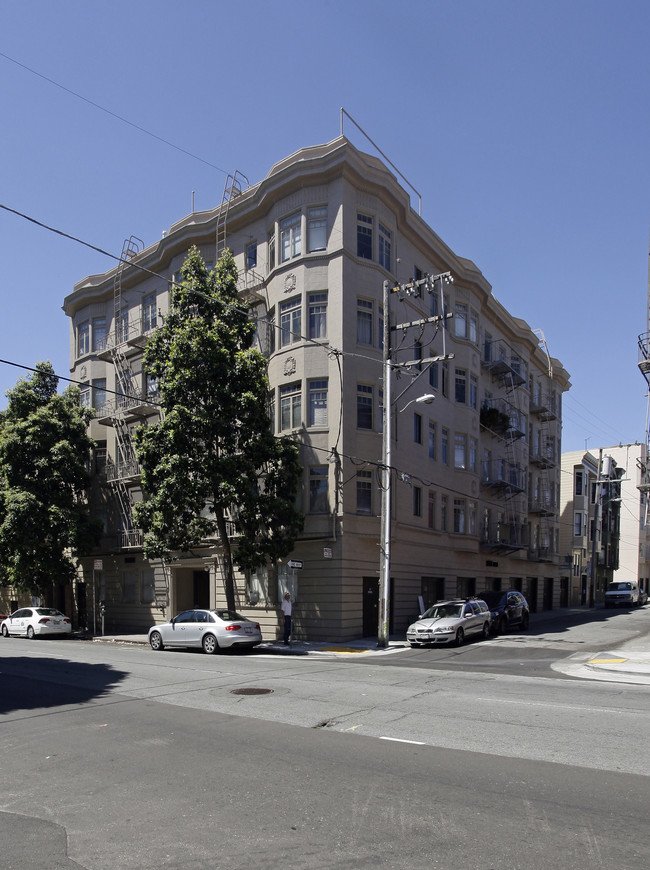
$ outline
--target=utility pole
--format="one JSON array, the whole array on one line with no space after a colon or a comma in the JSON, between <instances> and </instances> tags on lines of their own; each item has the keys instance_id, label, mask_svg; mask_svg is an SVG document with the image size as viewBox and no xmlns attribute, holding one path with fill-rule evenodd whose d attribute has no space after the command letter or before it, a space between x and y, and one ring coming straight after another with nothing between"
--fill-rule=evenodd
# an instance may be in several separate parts
<instances>
[{"instance_id":1,"label":"utility pole","mask_svg":"<svg viewBox=\"0 0 650 870\"><path fill-rule=\"evenodd\" d=\"M454 282L450 271L433 276L426 276L401 285L391 285L391 281L383 281L383 292L384 327L383 332L383 377L384 391L381 478L382 482L380 536L379 608L378 609L378 648L387 648L389 641L390 603L391 531L391 437L392 415L391 376L392 368L397 366L391 361L391 331L433 323L445 322L447 318L453 316L445 311L443 289L443 284ZM440 315L424 318L420 320L391 327L391 314L390 303L391 293L400 292L408 296L420 296L424 286L430 295L435 291L436 280L440 282ZM429 364L436 361L454 357L446 354L446 338L443 330L443 355L429 360ZM417 360L403 365L406 367L426 365L427 361Z\"/></svg>"}]
</instances>

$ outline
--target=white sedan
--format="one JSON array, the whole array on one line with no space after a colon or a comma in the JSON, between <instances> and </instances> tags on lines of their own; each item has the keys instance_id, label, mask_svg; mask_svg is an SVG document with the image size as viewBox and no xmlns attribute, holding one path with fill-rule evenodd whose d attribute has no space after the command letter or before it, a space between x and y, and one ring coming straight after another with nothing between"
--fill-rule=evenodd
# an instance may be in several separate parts
<instances>
[{"instance_id":1,"label":"white sedan","mask_svg":"<svg viewBox=\"0 0 650 870\"><path fill-rule=\"evenodd\" d=\"M192 609L180 613L169 622L154 626L149 630L148 637L152 649L157 651L169 647L191 647L202 648L205 653L212 654L221 648L240 647L254 647L263 641L260 625L249 620L235 612L224 609L205 610L201 609Z\"/></svg>"},{"instance_id":2,"label":"white sedan","mask_svg":"<svg viewBox=\"0 0 650 870\"><path fill-rule=\"evenodd\" d=\"M41 606L36 606L19 609L5 619L0 626L0 631L5 638L11 635L25 636L30 639L40 636L49 635L70 635L72 628L70 619L59 611L53 608Z\"/></svg>"}]
</instances>

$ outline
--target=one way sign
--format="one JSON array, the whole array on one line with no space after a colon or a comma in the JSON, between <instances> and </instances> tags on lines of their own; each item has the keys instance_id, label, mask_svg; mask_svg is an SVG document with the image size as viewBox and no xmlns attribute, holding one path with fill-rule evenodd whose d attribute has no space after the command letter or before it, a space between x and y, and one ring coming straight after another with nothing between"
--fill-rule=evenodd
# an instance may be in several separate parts
<instances>
[{"instance_id":1,"label":"one way sign","mask_svg":"<svg viewBox=\"0 0 650 870\"><path fill-rule=\"evenodd\" d=\"M288 567L291 569L302 569L303 567L303 562L298 560L289 560L288 563Z\"/></svg>"}]
</instances>

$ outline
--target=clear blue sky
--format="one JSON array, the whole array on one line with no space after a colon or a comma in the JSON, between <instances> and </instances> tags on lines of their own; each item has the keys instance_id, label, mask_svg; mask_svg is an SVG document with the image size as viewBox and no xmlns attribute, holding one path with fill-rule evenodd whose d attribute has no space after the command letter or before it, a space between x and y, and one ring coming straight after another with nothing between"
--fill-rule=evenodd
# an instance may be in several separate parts
<instances>
[{"instance_id":1,"label":"clear blue sky","mask_svg":"<svg viewBox=\"0 0 650 870\"><path fill-rule=\"evenodd\" d=\"M572 388L565 398L563 450L645 440L647 387L637 368L637 335L646 329L650 211L650 3L646 0L360 0L305 0L300 5L212 0L113 0L109 4L75 0L25 0L0 5L0 203L117 255L131 233L150 244L190 210L193 190L197 211L220 203L226 174L239 169L253 184L265 176L272 164L304 146L328 141L338 136L343 105L422 194L424 218L455 251L478 264L502 304L545 335L550 352L570 371ZM78 279L112 268L114 261L0 209L1 278L0 358L29 366L48 358L61 376L69 373L69 327L60 305ZM0 408L22 371L4 363L0 365ZM343 130L360 149L369 146L349 122Z\"/></svg>"}]
</instances>

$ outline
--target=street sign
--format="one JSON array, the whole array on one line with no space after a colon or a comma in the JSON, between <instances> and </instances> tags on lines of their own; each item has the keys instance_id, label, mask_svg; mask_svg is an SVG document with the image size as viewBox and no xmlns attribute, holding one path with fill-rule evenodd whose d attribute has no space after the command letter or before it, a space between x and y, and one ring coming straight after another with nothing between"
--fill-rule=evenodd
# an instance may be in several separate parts
<instances>
[{"instance_id":1,"label":"street sign","mask_svg":"<svg viewBox=\"0 0 650 870\"><path fill-rule=\"evenodd\" d=\"M323 557L326 558L332 558L333 554L332 552L332 548L325 547L323 550Z\"/></svg>"},{"instance_id":2,"label":"street sign","mask_svg":"<svg viewBox=\"0 0 650 870\"><path fill-rule=\"evenodd\" d=\"M303 567L303 562L298 560L289 560L288 563L288 567L291 569L302 569Z\"/></svg>"},{"instance_id":3,"label":"street sign","mask_svg":"<svg viewBox=\"0 0 650 870\"><path fill-rule=\"evenodd\" d=\"M103 561L100 559L95 559L94 561L93 570L100 571L104 570L103 569Z\"/></svg>"}]
</instances>

